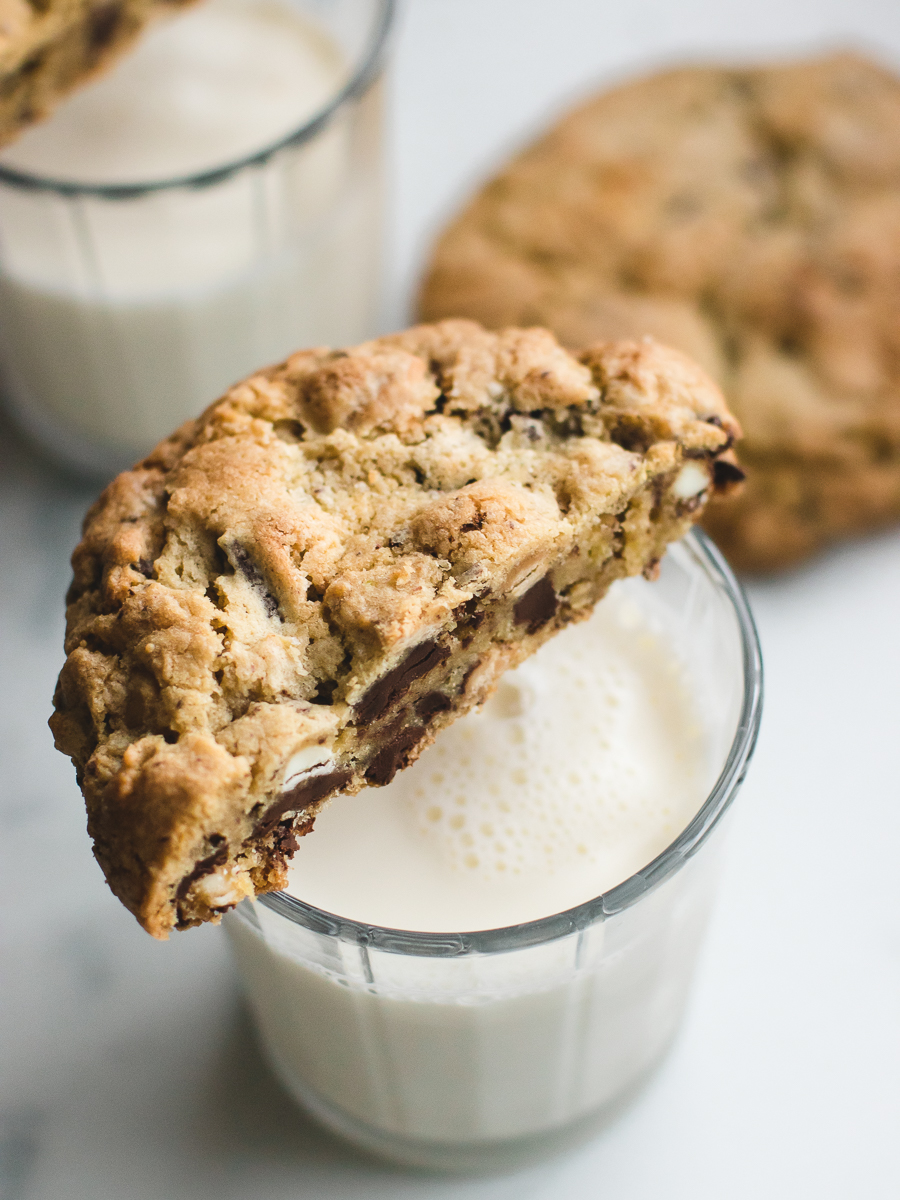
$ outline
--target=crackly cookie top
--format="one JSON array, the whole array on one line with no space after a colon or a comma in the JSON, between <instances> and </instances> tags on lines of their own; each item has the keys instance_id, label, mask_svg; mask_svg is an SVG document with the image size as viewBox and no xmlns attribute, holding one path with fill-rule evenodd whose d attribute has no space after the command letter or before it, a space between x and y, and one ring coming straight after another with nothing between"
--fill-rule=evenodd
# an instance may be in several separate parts
<instances>
[{"instance_id":1,"label":"crackly cookie top","mask_svg":"<svg viewBox=\"0 0 900 1200\"><path fill-rule=\"evenodd\" d=\"M799 63L745 68L695 67L661 72L600 95L568 115L485 186L439 242L419 305L425 319L458 312L493 325L534 321L550 326L566 345L647 332L692 354L720 382L745 431L742 458L752 470L742 503L793 502L823 526L841 522L839 500L813 514L818 499L790 478L772 482L764 497L752 472L799 460L816 463L821 475L858 466L875 475L867 502L900 505L900 489L883 475L888 465L900 468L900 79L877 63L847 52ZM867 503L862 483L843 497L844 509Z\"/></svg>"},{"instance_id":2,"label":"crackly cookie top","mask_svg":"<svg viewBox=\"0 0 900 1200\"><path fill-rule=\"evenodd\" d=\"M86 518L69 597L65 701L56 719L57 738L96 789L116 771L128 746L147 731L172 740L199 733L227 742L230 728L253 704L311 700L325 717L329 707L360 692L371 676L370 665L417 629L439 624L451 609L502 581L532 544L547 543L603 511L614 512L675 440L686 453L710 457L729 445L737 429L714 385L689 360L652 342L599 346L577 361L540 328L489 333L471 322L446 320L342 351L306 350L240 384L110 485Z\"/></svg>"}]
</instances>

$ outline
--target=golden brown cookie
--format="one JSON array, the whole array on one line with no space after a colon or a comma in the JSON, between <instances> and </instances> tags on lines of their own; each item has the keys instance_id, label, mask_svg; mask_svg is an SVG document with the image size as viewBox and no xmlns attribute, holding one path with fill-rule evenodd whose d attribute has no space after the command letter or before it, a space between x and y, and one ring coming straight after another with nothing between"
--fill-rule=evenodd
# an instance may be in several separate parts
<instances>
[{"instance_id":1,"label":"golden brown cookie","mask_svg":"<svg viewBox=\"0 0 900 1200\"><path fill-rule=\"evenodd\" d=\"M653 342L599 344L575 359L541 328L490 333L469 321L447 321L341 351L307 350L243 382L108 487L86 518L68 599L66 652L51 721L58 747L73 758L85 796L95 852L113 890L154 936L218 917L243 897L284 886L286 860L328 796L386 783L432 739L436 730L489 696L502 672L515 665L566 623L584 617L615 578L653 572L668 542L686 532L713 490L724 490L739 474L729 448L739 430L709 378L686 358Z\"/></svg>"},{"instance_id":2,"label":"golden brown cookie","mask_svg":"<svg viewBox=\"0 0 900 1200\"><path fill-rule=\"evenodd\" d=\"M703 521L735 564L750 570L788 566L831 540L900 518L900 80L884 68L855 54L841 54L795 64L736 69L686 68L643 78L602 95L567 116L488 183L441 237L420 295L421 317L469 316L493 327L534 322L550 326L566 345L581 346L596 338L651 334L693 355L718 379L746 434L739 451L750 476L741 496L710 508Z\"/></svg>"},{"instance_id":3,"label":"golden brown cookie","mask_svg":"<svg viewBox=\"0 0 900 1200\"><path fill-rule=\"evenodd\" d=\"M108 65L157 16L185 5L193 0L0 0L0 146L12 141L27 125L48 115L71 90Z\"/></svg>"}]
</instances>

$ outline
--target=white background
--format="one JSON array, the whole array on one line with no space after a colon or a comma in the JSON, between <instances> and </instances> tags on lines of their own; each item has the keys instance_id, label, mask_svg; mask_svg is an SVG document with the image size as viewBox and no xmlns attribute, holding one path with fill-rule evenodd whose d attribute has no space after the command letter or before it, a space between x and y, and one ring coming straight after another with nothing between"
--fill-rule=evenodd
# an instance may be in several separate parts
<instances>
[{"instance_id":1,"label":"white background","mask_svg":"<svg viewBox=\"0 0 900 1200\"><path fill-rule=\"evenodd\" d=\"M297 1114L257 1058L220 930L206 928L154 944L108 893L90 854L71 768L54 750L44 724L61 655L61 600L69 575L67 559L92 490L54 473L4 427L0 455L0 836L3 938L0 1043L0 1199L5 1200L330 1200L563 1198L737 1200L900 1196L900 612L900 534L894 531L835 551L800 571L750 586L767 665L767 707L757 756L736 809L722 893L684 1032L656 1080L617 1125L576 1153L512 1176L459 1181L412 1175L375 1165L347 1151ZM655 63L722 53L785 52L855 41L900 64L900 6L896 0L683 0L410 0L397 40L391 96L391 259L388 324L399 324L427 239L474 183L553 112L597 83Z\"/></svg>"}]
</instances>

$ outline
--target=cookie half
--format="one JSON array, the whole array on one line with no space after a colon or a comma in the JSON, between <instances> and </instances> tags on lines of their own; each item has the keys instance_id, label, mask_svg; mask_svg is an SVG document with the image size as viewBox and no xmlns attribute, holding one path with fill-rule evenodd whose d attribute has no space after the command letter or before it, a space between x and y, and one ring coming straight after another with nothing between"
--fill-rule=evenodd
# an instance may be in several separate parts
<instances>
[{"instance_id":1,"label":"cookie half","mask_svg":"<svg viewBox=\"0 0 900 1200\"><path fill-rule=\"evenodd\" d=\"M420 294L420 314L425 320L458 314L492 325L545 324L571 347L596 339L650 334L695 356L720 383L746 434L739 451L749 479L741 496L711 508L704 522L736 566L756 571L795 563L829 542L900 518L900 78L883 66L855 54L838 54L802 62L736 68L696 67L667 71L627 83L572 111L486 185L440 238Z\"/></svg>"},{"instance_id":2,"label":"cookie half","mask_svg":"<svg viewBox=\"0 0 900 1200\"><path fill-rule=\"evenodd\" d=\"M389 782L447 723L486 699L500 678L566 623L586 616L614 579L642 572L652 576L668 542L686 532L713 491L727 489L739 474L729 447L739 431L714 384L688 359L651 341L601 344L574 358L541 328L489 333L472 322L447 320L342 351L307 350L243 382L108 487L86 518L69 597L67 651L51 720L58 747L73 758L86 799L95 852L113 890L154 936L217 918L242 898L284 886L285 862L329 796Z\"/></svg>"},{"instance_id":3,"label":"cookie half","mask_svg":"<svg viewBox=\"0 0 900 1200\"><path fill-rule=\"evenodd\" d=\"M149 22L164 13L180 9L191 0L3 0L3 18L0 24L0 147L13 140L26 126L45 117L73 89L110 64L116 56L127 48Z\"/></svg>"}]
</instances>

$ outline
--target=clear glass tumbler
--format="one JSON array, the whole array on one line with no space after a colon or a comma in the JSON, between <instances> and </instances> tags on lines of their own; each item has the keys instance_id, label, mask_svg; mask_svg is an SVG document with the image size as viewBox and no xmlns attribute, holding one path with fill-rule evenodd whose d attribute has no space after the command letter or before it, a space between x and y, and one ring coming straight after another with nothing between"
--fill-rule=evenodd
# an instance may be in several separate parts
<instances>
[{"instance_id":1,"label":"clear glass tumbler","mask_svg":"<svg viewBox=\"0 0 900 1200\"><path fill-rule=\"evenodd\" d=\"M90 185L46 178L0 165L0 365L4 395L19 423L53 455L80 469L107 476L127 467L184 420L198 413L234 381L302 346L353 344L379 332L382 170L380 73L395 0L285 0L339 52L342 73L334 95L303 127L246 157L188 177L142 184Z\"/></svg>"},{"instance_id":2,"label":"clear glass tumbler","mask_svg":"<svg viewBox=\"0 0 900 1200\"><path fill-rule=\"evenodd\" d=\"M757 635L742 592L719 552L697 531L667 552L658 582L634 579L620 583L673 644L692 676L710 749L708 795L691 823L657 858L612 890L569 911L513 927L455 934L409 932L368 926L323 912L282 892L245 902L225 922L268 1060L289 1092L326 1126L383 1157L430 1168L476 1170L512 1166L563 1148L601 1126L638 1090L664 1056L681 1022L699 947L713 901L724 816L745 775L761 716L762 670Z\"/></svg>"}]
</instances>

